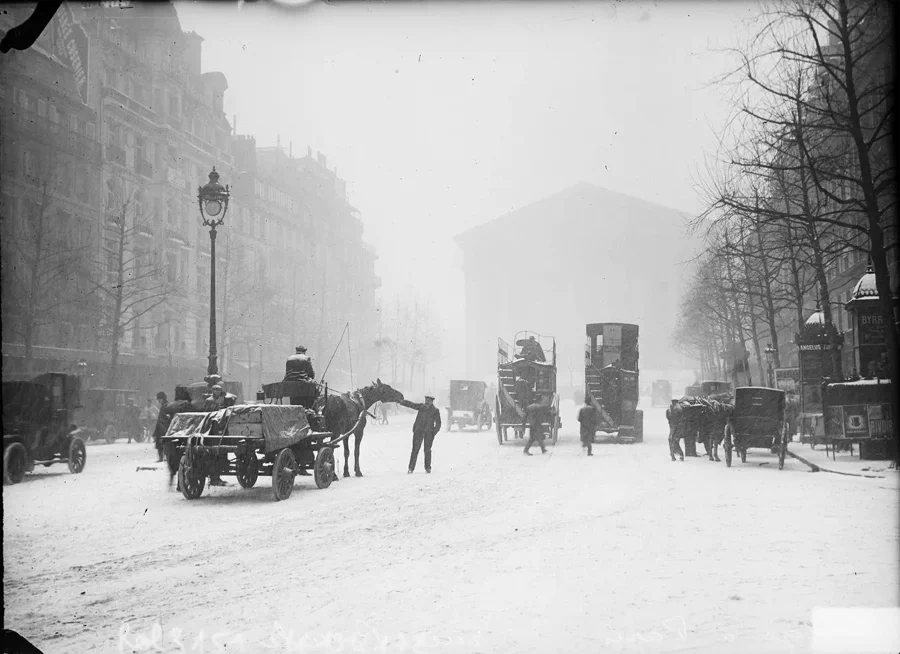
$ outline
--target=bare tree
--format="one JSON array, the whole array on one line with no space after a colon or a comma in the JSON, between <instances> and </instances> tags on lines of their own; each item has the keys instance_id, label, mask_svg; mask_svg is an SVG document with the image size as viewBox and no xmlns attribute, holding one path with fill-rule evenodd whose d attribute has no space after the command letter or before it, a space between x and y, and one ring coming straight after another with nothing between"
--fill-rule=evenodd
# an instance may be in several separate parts
<instances>
[{"instance_id":1,"label":"bare tree","mask_svg":"<svg viewBox=\"0 0 900 654\"><path fill-rule=\"evenodd\" d=\"M144 211L141 191L122 192L120 188L110 189L102 233L101 258L91 267L89 279L92 288L101 297L98 306L101 332L110 340L110 361L107 383L109 387L115 387L118 372L121 344L126 333L139 325L142 317L151 315L168 303L183 298L183 280L179 279L178 272L165 270L160 255L152 251L149 245L141 247L137 240L151 237L152 229L149 212Z\"/></svg>"},{"instance_id":2,"label":"bare tree","mask_svg":"<svg viewBox=\"0 0 900 654\"><path fill-rule=\"evenodd\" d=\"M90 226L60 210L56 197L57 186L63 183L63 179L50 160L44 160L45 165L36 170L35 178L40 180L37 201L26 197L22 215L2 215L2 300L5 329L23 340L26 366L30 369L34 354L33 349L40 330L46 326L58 324L74 313L83 312L88 294L86 286L81 282L90 251Z\"/></svg>"}]
</instances>

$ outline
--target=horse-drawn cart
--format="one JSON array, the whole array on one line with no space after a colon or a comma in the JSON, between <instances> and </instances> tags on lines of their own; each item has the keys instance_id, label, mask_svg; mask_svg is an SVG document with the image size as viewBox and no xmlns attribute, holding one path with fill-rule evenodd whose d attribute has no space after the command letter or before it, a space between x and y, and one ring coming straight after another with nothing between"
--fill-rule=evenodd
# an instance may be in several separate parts
<instances>
[{"instance_id":1,"label":"horse-drawn cart","mask_svg":"<svg viewBox=\"0 0 900 654\"><path fill-rule=\"evenodd\" d=\"M333 438L332 432L316 432L309 423L307 408L293 405L257 404L235 406L210 413L183 413L175 415L163 441L170 470L177 471L180 489L186 499L196 499L202 494L207 476L214 474L235 476L242 488L252 488L260 476L271 476L274 496L278 500L287 499L291 494L296 476L311 473L318 488L327 488L336 477L333 450L343 438Z\"/></svg>"},{"instance_id":2,"label":"horse-drawn cart","mask_svg":"<svg viewBox=\"0 0 900 654\"><path fill-rule=\"evenodd\" d=\"M742 462L746 462L747 448L765 448L778 455L779 469L783 469L789 437L785 413L785 392L781 390L761 387L741 387L734 390L734 410L726 425L724 443L726 465L730 468L732 461L732 450L736 451Z\"/></svg>"}]
</instances>

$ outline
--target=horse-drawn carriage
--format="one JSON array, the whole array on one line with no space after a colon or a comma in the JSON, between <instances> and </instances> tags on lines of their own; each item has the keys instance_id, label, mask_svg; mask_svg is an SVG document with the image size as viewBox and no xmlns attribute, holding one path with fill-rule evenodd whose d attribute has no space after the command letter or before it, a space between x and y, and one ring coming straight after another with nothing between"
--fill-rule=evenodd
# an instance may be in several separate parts
<instances>
[{"instance_id":1,"label":"horse-drawn carriage","mask_svg":"<svg viewBox=\"0 0 900 654\"><path fill-rule=\"evenodd\" d=\"M508 431L512 427L516 438L523 438L526 424L526 410L536 405L542 409L540 428L549 433L551 443L556 444L561 423L557 387L556 343L554 338L525 331L517 333L512 350L503 339L498 339L498 391L495 401L495 424L498 443L502 445L509 438ZM515 385L523 379L530 397L523 398Z\"/></svg>"},{"instance_id":2,"label":"horse-drawn carriage","mask_svg":"<svg viewBox=\"0 0 900 654\"><path fill-rule=\"evenodd\" d=\"M140 409L135 410L128 407L132 399L137 407L139 391L126 389L91 388L81 392L83 409L80 413L80 427L86 441L103 439L108 443L113 443L118 438L131 436L138 444L144 440L138 420Z\"/></svg>"},{"instance_id":3,"label":"horse-drawn carriage","mask_svg":"<svg viewBox=\"0 0 900 654\"><path fill-rule=\"evenodd\" d=\"M785 392L781 390L761 387L740 387L735 389L733 410L725 427L724 444L726 464L730 468L732 461L732 450L736 451L742 462L746 462L747 448L760 448L769 450L778 455L779 469L783 468L789 438L788 427L785 417Z\"/></svg>"},{"instance_id":4,"label":"horse-drawn carriage","mask_svg":"<svg viewBox=\"0 0 900 654\"><path fill-rule=\"evenodd\" d=\"M211 412L189 412L176 414L162 440L170 472L178 475L179 486L185 498L196 499L202 494L207 476L234 475L243 488L252 488L260 476L271 476L275 500L287 499L291 494L296 476L308 476L310 470L318 488L327 488L336 477L334 449L345 446L345 476L349 476L347 437L356 434L356 475L361 476L359 468L359 448L368 408L378 401L395 402L403 399L402 394L379 381L352 394L329 394L326 385L324 394L319 393L320 384L309 380L267 383L257 395L263 404L240 404Z\"/></svg>"},{"instance_id":5,"label":"horse-drawn carriage","mask_svg":"<svg viewBox=\"0 0 900 654\"><path fill-rule=\"evenodd\" d=\"M464 427L475 426L478 431L492 426L492 415L490 405L485 398L487 387L486 383L481 381L459 380L451 380L449 391L449 406L446 407L447 413L446 428L448 432L454 424L461 431Z\"/></svg>"},{"instance_id":6,"label":"horse-drawn carriage","mask_svg":"<svg viewBox=\"0 0 900 654\"><path fill-rule=\"evenodd\" d=\"M76 424L77 418L76 414L80 407L80 381L77 376L58 372L49 372L27 380L3 380L2 385L2 419L4 452L3 461L4 484L16 484L37 465L49 466L55 463L67 463L70 471L75 474L82 472L86 462L86 448Z\"/></svg>"}]
</instances>

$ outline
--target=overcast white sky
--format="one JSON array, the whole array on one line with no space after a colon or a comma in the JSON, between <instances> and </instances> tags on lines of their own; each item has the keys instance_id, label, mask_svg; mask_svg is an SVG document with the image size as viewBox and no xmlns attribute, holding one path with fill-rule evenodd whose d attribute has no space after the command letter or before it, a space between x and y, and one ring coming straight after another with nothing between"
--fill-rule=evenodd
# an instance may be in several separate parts
<instances>
[{"instance_id":1,"label":"overcast white sky","mask_svg":"<svg viewBox=\"0 0 900 654\"><path fill-rule=\"evenodd\" d=\"M377 247L386 292L409 283L435 293L439 304L460 307L462 299L454 234L583 181L693 213L700 209L692 181L706 153L716 150L715 132L730 114L724 89L706 86L732 64L726 54L712 51L736 43L756 2L710 2L699 2L364 3L318 4L302 10L280 10L272 5L177 3L182 27L204 36L203 69L224 71L229 83L225 111L237 116L237 132L254 134L260 147L293 141L294 154L320 149L349 185L352 204L361 210L367 240Z\"/></svg>"}]
</instances>

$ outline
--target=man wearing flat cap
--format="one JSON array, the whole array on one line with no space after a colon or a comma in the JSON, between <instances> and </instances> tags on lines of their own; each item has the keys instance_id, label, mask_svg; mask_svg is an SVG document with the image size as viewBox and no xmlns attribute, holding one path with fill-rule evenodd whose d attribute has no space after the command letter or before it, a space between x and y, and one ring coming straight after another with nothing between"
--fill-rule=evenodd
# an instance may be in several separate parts
<instances>
[{"instance_id":1,"label":"man wearing flat cap","mask_svg":"<svg viewBox=\"0 0 900 654\"><path fill-rule=\"evenodd\" d=\"M290 356L286 362L286 374L283 381L295 381L306 380L310 381L315 379L315 374L310 357L306 354L307 348L301 344L295 347L295 354Z\"/></svg>"},{"instance_id":2,"label":"man wearing flat cap","mask_svg":"<svg viewBox=\"0 0 900 654\"><path fill-rule=\"evenodd\" d=\"M398 403L418 412L413 426L413 441L408 470L408 474L413 474L416 465L419 451L423 443L425 447L424 462L426 473L431 473L431 454L434 437L441 430L441 422L440 411L434 404L434 395L425 395L425 403L421 404L403 400Z\"/></svg>"}]
</instances>

